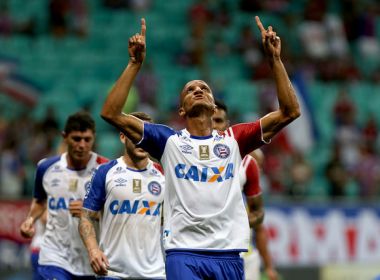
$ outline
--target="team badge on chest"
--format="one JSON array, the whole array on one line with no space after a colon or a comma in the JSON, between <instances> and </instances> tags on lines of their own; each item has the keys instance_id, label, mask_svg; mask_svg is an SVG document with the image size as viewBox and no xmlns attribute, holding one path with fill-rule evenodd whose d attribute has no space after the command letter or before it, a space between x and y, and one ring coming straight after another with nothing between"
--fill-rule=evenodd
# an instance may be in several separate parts
<instances>
[{"instance_id":1,"label":"team badge on chest","mask_svg":"<svg viewBox=\"0 0 380 280\"><path fill-rule=\"evenodd\" d=\"M202 160L209 160L210 158L209 146L207 145L199 145L199 159Z\"/></svg>"},{"instance_id":2,"label":"team badge on chest","mask_svg":"<svg viewBox=\"0 0 380 280\"><path fill-rule=\"evenodd\" d=\"M222 159L223 159L227 158L230 154L230 149L227 145L223 144L217 144L216 146L215 144L213 151L216 156Z\"/></svg>"},{"instance_id":3,"label":"team badge on chest","mask_svg":"<svg viewBox=\"0 0 380 280\"><path fill-rule=\"evenodd\" d=\"M141 193L142 185L141 179L133 179L133 193Z\"/></svg>"},{"instance_id":4,"label":"team badge on chest","mask_svg":"<svg viewBox=\"0 0 380 280\"><path fill-rule=\"evenodd\" d=\"M78 187L78 179L74 178L71 178L69 181L69 191L72 192L76 192Z\"/></svg>"},{"instance_id":5,"label":"team badge on chest","mask_svg":"<svg viewBox=\"0 0 380 280\"><path fill-rule=\"evenodd\" d=\"M158 196L161 192L161 186L158 182L154 181L153 181L148 184L148 189L151 194Z\"/></svg>"}]
</instances>

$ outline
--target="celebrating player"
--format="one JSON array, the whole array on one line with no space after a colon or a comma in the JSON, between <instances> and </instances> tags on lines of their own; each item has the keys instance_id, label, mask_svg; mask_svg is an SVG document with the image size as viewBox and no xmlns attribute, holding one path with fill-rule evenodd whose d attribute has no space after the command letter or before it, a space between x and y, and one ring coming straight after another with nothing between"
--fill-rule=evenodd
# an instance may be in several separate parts
<instances>
[{"instance_id":1,"label":"celebrating player","mask_svg":"<svg viewBox=\"0 0 380 280\"><path fill-rule=\"evenodd\" d=\"M263 261L265 270L269 280L277 280L277 273L273 266L272 260L267 247L267 238L265 229L262 223L264 217L263 202L262 203L261 188L259 182L259 162L263 160L262 150L258 149L245 156L240 167L239 173L240 179L240 185L245 196L248 209L248 214L250 227L254 229L254 239L257 250L250 245L248 252L243 254L245 275L246 280L260 280L260 259L257 253L259 253ZM213 126L215 130L223 131L227 129L229 125L228 112L228 107L222 102L216 99L215 103L217 107L212 119L213 119Z\"/></svg>"},{"instance_id":2,"label":"celebrating player","mask_svg":"<svg viewBox=\"0 0 380 280\"><path fill-rule=\"evenodd\" d=\"M180 95L179 115L185 120L186 128L178 131L163 125L146 123L133 116L122 113L122 109L134 80L145 58L146 48L146 27L145 20L141 19L141 33L136 34L129 39L129 62L105 101L101 114L104 119L122 131L133 142L161 161L165 172L166 188L164 210L164 246L166 250L166 279L244 279L244 270L240 252L247 251L249 240L249 228L248 219L241 193L238 172L243 157L251 151L270 141L275 134L300 115L299 107L293 88L280 58L281 42L271 26L265 29L257 16L256 22L261 32L263 45L275 78L279 106L277 110L251 123L234 125L223 133L218 133L212 126L212 117L215 111L214 97L210 88L206 82L199 80L190 81L184 87Z\"/></svg>"}]
</instances>

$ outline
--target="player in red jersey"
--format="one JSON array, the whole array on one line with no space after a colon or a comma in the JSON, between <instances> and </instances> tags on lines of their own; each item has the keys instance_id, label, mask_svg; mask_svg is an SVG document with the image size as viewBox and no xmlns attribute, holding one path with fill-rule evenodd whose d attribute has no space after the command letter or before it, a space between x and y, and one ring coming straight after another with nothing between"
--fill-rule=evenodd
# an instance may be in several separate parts
<instances>
[{"instance_id":1,"label":"player in red jersey","mask_svg":"<svg viewBox=\"0 0 380 280\"><path fill-rule=\"evenodd\" d=\"M256 249L250 246L249 251L243 255L246 280L260 280L260 259L258 255L259 253L264 263L265 271L269 280L277 280L277 273L274 268L270 254L267 245L267 237L265 229L262 223L264 216L263 204L261 194L261 189L259 181L259 165L262 165L263 157L262 151L258 149L245 156L243 160L239 171L241 187L246 199L248 210L248 214L250 226L254 231L254 241ZM222 102L216 99L215 103L217 107L212 119L214 128L223 132L230 124L228 117L228 107Z\"/></svg>"}]
</instances>

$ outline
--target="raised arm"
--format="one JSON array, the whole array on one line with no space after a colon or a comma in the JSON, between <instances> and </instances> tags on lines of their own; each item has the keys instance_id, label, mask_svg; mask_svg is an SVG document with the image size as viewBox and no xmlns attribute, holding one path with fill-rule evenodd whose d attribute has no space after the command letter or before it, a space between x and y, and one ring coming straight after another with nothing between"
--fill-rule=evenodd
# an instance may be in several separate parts
<instances>
[{"instance_id":1,"label":"raised arm","mask_svg":"<svg viewBox=\"0 0 380 280\"><path fill-rule=\"evenodd\" d=\"M82 213L80 216L79 225L78 229L83 242L88 252L89 256L89 260L92 268L94 272L98 275L107 275L107 270L109 266L109 263L107 258L104 254L100 249L96 237L96 233L95 228L97 223L98 217L98 212L92 211L86 209L82 209Z\"/></svg>"},{"instance_id":2,"label":"raised arm","mask_svg":"<svg viewBox=\"0 0 380 280\"><path fill-rule=\"evenodd\" d=\"M271 139L275 134L288 124L300 116L300 108L292 85L290 81L286 70L281 60L280 53L281 55L281 40L273 30L272 26L269 26L267 30L263 26L258 16L254 17L261 34L263 46L273 72L277 90L277 94L279 105L279 109L273 112L272 112L261 118L261 125L263 133L263 139L267 141Z\"/></svg>"},{"instance_id":3,"label":"raised arm","mask_svg":"<svg viewBox=\"0 0 380 280\"><path fill-rule=\"evenodd\" d=\"M129 63L117 81L108 95L102 109L101 117L108 122L122 131L135 143L141 140L143 131L143 122L135 117L122 113L123 106L127 100L129 92L137 74L138 73L145 58L146 48L146 28L145 19L141 19L141 32L136 34L129 39L128 51L129 55Z\"/></svg>"}]
</instances>

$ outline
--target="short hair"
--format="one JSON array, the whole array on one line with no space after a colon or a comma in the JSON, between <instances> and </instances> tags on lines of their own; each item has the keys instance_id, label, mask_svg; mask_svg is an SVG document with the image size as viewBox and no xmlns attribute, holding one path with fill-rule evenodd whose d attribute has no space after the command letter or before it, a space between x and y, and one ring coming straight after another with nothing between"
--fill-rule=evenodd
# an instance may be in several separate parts
<instances>
[{"instance_id":1,"label":"short hair","mask_svg":"<svg viewBox=\"0 0 380 280\"><path fill-rule=\"evenodd\" d=\"M147 122L152 123L154 122L152 118L149 114L142 112L133 112L129 114L143 121Z\"/></svg>"},{"instance_id":2,"label":"short hair","mask_svg":"<svg viewBox=\"0 0 380 280\"><path fill-rule=\"evenodd\" d=\"M68 117L64 128L64 133L68 134L73 131L79 131L83 132L89 129L93 131L95 134L96 128L95 121L89 113L85 111L80 111L73 114Z\"/></svg>"},{"instance_id":3,"label":"short hair","mask_svg":"<svg viewBox=\"0 0 380 280\"><path fill-rule=\"evenodd\" d=\"M223 101L219 99L215 99L215 102L214 100L217 109L221 109L221 110L225 111L226 114L228 114L228 110L227 106Z\"/></svg>"}]
</instances>

